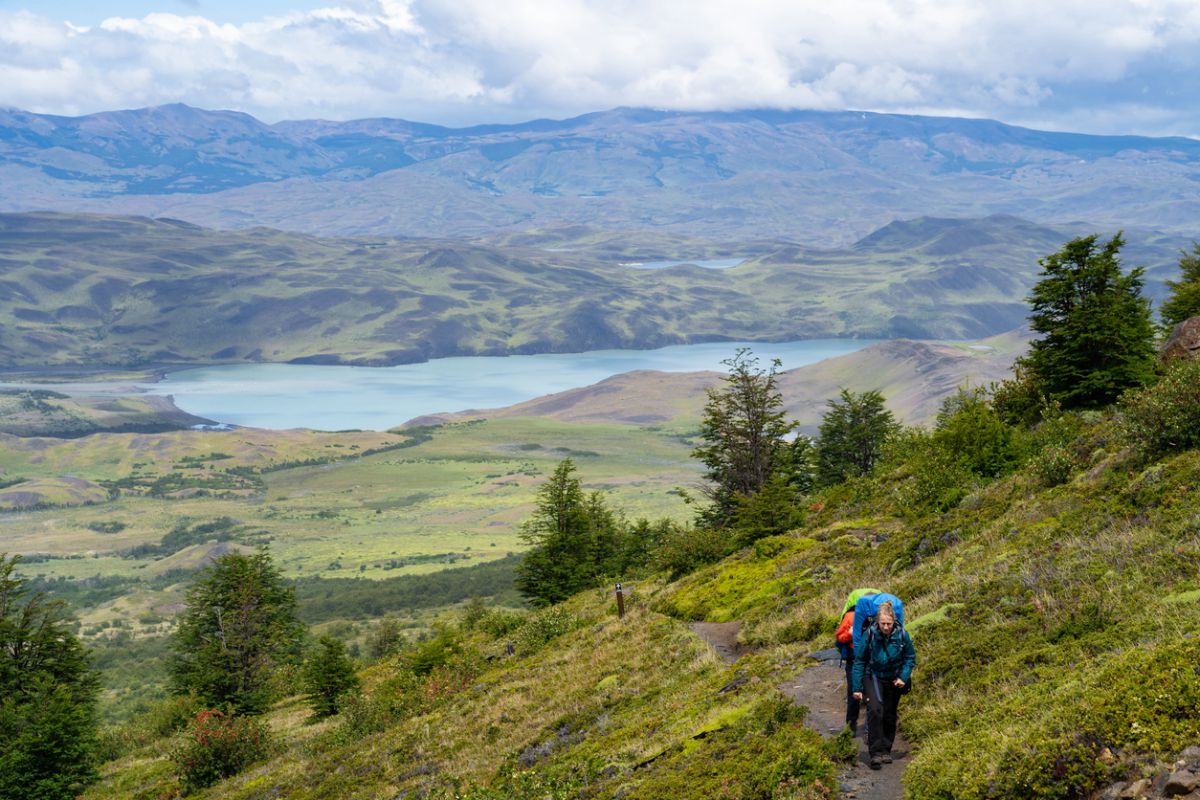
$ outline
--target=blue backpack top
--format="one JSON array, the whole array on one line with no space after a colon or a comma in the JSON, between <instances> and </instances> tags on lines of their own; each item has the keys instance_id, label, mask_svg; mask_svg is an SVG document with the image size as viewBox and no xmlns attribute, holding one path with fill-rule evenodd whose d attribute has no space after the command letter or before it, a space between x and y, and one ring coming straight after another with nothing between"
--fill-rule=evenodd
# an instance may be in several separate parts
<instances>
[{"instance_id":1,"label":"blue backpack top","mask_svg":"<svg viewBox=\"0 0 1200 800\"><path fill-rule=\"evenodd\" d=\"M880 605L886 602L891 602L898 626L902 629L904 624L903 607L902 601L897 597L891 594L884 592L876 594L862 596L857 600L854 610L853 644L855 652L859 652L859 646L863 635L869 626L874 623Z\"/></svg>"}]
</instances>

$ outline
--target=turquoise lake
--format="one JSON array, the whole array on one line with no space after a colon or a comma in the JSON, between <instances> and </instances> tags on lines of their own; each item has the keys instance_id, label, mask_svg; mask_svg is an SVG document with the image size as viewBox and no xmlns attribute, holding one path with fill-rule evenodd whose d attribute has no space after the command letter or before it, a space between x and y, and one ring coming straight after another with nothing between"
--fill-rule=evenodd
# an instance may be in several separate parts
<instances>
[{"instance_id":1,"label":"turquoise lake","mask_svg":"<svg viewBox=\"0 0 1200 800\"><path fill-rule=\"evenodd\" d=\"M366 429L384 430L425 414L502 407L563 390L590 385L618 373L644 369L668 371L726 370L721 363L742 346L751 347L763 367L779 357L785 370L853 352L874 343L870 340L833 339L772 343L717 343L675 346L652 350L611 350L580 353L498 357L469 357L438 359L422 363L380 368L337 366L269 364L232 365L191 369L169 373L162 382L141 387L153 394L172 395L177 406L190 413L222 423L276 429L304 427L322 430Z\"/></svg>"}]
</instances>

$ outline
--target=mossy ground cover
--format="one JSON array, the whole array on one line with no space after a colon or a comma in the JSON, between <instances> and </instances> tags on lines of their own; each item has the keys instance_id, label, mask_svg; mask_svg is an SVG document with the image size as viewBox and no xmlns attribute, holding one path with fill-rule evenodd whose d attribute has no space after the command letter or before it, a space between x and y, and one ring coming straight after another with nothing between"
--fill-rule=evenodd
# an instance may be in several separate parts
<instances>
[{"instance_id":1,"label":"mossy ground cover","mask_svg":"<svg viewBox=\"0 0 1200 800\"><path fill-rule=\"evenodd\" d=\"M1186 451L1152 463L1120 448L1109 416L1091 415L1071 447L1074 468L1062 485L1047 487L1033 463L1025 470L973 490L947 513L921 514L896 502L919 476L894 473L841 485L813 504L807 525L788 538L805 545L750 548L720 564L683 579L659 600L660 609L687 617L705 612L724 619L733 607L747 623L742 634L749 644L802 648L826 647L843 598L854 586L875 584L902 596L918 652L917 688L905 704L902 722L919 749L905 777L912 798L1080 797L1144 758L1167 757L1200 738L1200 681L1196 672L1200 624L1193 600L1200 580L1200 514L1194 496L1200 481L1200 451Z\"/></svg>"}]
</instances>

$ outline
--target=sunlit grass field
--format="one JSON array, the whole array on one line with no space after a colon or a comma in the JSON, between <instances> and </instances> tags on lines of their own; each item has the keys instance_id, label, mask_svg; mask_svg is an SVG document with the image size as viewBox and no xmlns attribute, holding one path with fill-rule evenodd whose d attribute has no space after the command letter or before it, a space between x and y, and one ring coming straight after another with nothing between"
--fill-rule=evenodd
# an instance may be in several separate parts
<instances>
[{"instance_id":1,"label":"sunlit grass field","mask_svg":"<svg viewBox=\"0 0 1200 800\"><path fill-rule=\"evenodd\" d=\"M0 457L6 476L53 477L66 474L95 483L178 472L181 461L199 475L245 465L270 470L276 464L314 459L326 462L260 473L261 490L211 489L205 494L183 490L165 497L122 491L118 498L89 505L11 511L0 516L0 539L5 550L31 556L25 572L74 578L161 572L152 561L121 556L138 545L155 544L175 525L229 517L269 542L274 558L287 575L321 573L330 576L418 574L444 568L434 557L456 554L465 564L493 559L520 548L518 525L530 512L538 486L563 458L573 458L586 488L604 490L614 506L633 516L684 518L688 512L676 489L697 483L699 472L680 430L654 430L622 425L585 425L530 419L452 424L432 431L428 442L360 457L354 453L408 441L403 434L373 433L330 434L296 431L177 432L152 436L105 434L72 440L17 440L26 449L4 448Z\"/></svg>"}]
</instances>

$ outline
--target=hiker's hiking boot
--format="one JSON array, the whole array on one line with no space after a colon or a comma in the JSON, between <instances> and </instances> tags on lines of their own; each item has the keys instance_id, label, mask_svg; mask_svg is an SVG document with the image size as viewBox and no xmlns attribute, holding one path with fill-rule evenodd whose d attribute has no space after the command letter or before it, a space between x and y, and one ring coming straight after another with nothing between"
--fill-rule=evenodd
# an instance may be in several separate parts
<instances>
[{"instance_id":1,"label":"hiker's hiking boot","mask_svg":"<svg viewBox=\"0 0 1200 800\"><path fill-rule=\"evenodd\" d=\"M881 761L885 764L889 764L893 763L893 756L889 753L885 753L880 756Z\"/></svg>"},{"instance_id":2,"label":"hiker's hiking boot","mask_svg":"<svg viewBox=\"0 0 1200 800\"><path fill-rule=\"evenodd\" d=\"M869 765L872 770L880 770L883 762L881 757L877 755L871 756Z\"/></svg>"}]
</instances>

